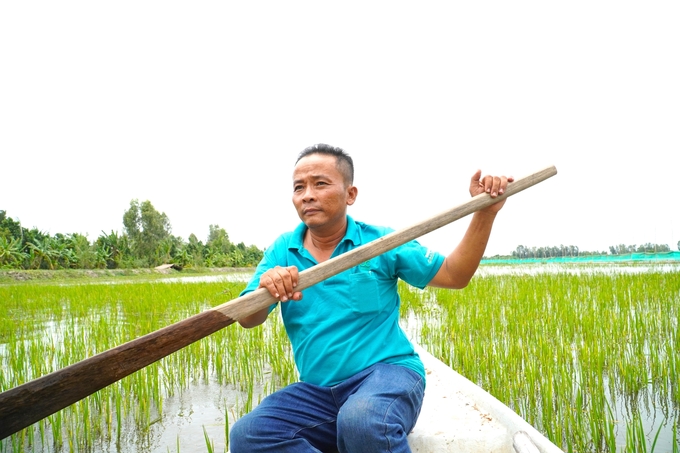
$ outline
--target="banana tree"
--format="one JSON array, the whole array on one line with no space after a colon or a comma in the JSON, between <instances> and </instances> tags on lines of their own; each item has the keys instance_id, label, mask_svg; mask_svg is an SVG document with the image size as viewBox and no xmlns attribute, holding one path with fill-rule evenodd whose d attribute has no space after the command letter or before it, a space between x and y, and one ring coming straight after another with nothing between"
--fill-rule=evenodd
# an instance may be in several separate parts
<instances>
[{"instance_id":1,"label":"banana tree","mask_svg":"<svg viewBox=\"0 0 680 453\"><path fill-rule=\"evenodd\" d=\"M102 267L111 269L120 267L126 254L130 254L130 248L127 235L123 235L119 236L117 232L113 231L109 234L107 234L102 231L102 233L95 242L95 247L97 258L97 267ZM104 260L104 266L101 266L101 260Z\"/></svg>"},{"instance_id":2,"label":"banana tree","mask_svg":"<svg viewBox=\"0 0 680 453\"><path fill-rule=\"evenodd\" d=\"M8 239L0 236L0 267L4 267L17 268L21 267L22 261L29 256L22 249L21 241L17 238Z\"/></svg>"},{"instance_id":3,"label":"banana tree","mask_svg":"<svg viewBox=\"0 0 680 453\"><path fill-rule=\"evenodd\" d=\"M49 237L45 237L42 239L36 238L31 242L27 243L29 250L30 267L34 269L40 269L44 266L53 271L55 262L57 257L57 253L54 249L53 244L53 240Z\"/></svg>"}]
</instances>

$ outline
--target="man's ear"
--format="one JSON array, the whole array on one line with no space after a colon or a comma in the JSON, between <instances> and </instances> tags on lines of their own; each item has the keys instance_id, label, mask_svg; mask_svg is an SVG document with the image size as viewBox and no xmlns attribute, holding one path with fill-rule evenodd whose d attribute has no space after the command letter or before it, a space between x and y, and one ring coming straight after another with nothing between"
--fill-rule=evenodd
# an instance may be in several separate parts
<instances>
[{"instance_id":1,"label":"man's ear","mask_svg":"<svg viewBox=\"0 0 680 453\"><path fill-rule=\"evenodd\" d=\"M355 186L351 186L347 188L347 205L349 206L353 205L356 200L358 194L358 190Z\"/></svg>"}]
</instances>

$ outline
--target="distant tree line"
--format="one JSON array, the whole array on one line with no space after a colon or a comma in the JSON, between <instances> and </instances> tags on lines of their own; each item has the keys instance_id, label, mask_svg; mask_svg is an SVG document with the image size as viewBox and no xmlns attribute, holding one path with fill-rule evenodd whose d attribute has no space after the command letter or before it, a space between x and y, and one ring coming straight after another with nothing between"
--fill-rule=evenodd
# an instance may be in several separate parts
<instances>
[{"instance_id":1,"label":"distant tree line","mask_svg":"<svg viewBox=\"0 0 680 453\"><path fill-rule=\"evenodd\" d=\"M609 247L609 252L605 251L581 251L578 246L572 245L568 245L537 247L531 247L520 245L512 252L512 257L520 259L533 258L573 257L582 256L607 255L624 255L634 253L657 253L670 252L671 250L667 244L657 244L648 243L641 245L628 245L622 244ZM677 247L680 251L680 240Z\"/></svg>"},{"instance_id":2,"label":"distant tree line","mask_svg":"<svg viewBox=\"0 0 680 453\"><path fill-rule=\"evenodd\" d=\"M662 253L671 251L670 247L666 244L657 244L647 243L642 245L626 245L622 244L615 246L610 246L609 248L610 254L615 255L622 255L634 253ZM679 243L679 251L680 249L680 241Z\"/></svg>"},{"instance_id":3,"label":"distant tree line","mask_svg":"<svg viewBox=\"0 0 680 453\"><path fill-rule=\"evenodd\" d=\"M95 241L90 242L86 236L77 233L67 234L58 233L52 236L35 228L27 229L8 216L5 210L0 210L0 268L9 269L102 269L154 267L163 264L174 264L181 267L247 267L256 266L264 252L253 245L247 246L243 243L233 244L225 230L217 225L210 225L207 241L203 243L192 233L186 241L171 234L171 224L166 214L158 212L149 201L140 202L134 198L123 217L124 232L120 234L113 231L107 235L104 231Z\"/></svg>"},{"instance_id":4,"label":"distant tree line","mask_svg":"<svg viewBox=\"0 0 680 453\"><path fill-rule=\"evenodd\" d=\"M588 254L602 254L602 252L585 252L580 250L578 246L571 245L567 246L562 245L558 246L537 247L533 246L531 247L523 245L519 245L512 253L512 257L521 259L534 258L567 257L565 256L582 256Z\"/></svg>"}]
</instances>

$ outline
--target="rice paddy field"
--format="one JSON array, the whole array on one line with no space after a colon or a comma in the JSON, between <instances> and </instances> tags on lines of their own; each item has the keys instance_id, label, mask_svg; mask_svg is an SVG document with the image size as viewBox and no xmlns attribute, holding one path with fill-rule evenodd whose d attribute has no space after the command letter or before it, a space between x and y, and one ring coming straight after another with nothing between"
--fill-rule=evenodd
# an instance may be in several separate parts
<instances>
[{"instance_id":1,"label":"rice paddy field","mask_svg":"<svg viewBox=\"0 0 680 453\"><path fill-rule=\"evenodd\" d=\"M401 283L403 326L413 340L508 405L566 452L680 452L680 338L677 332L680 307L680 265L632 266L612 264L596 267L569 265L536 266L483 266L467 288L457 291L430 289L420 291ZM0 452L226 452L230 424L250 409L265 395L297 378L287 338L276 314L260 327L248 330L233 324L139 371L20 432L0 441ZM3 282L0 286L0 391L4 391L235 298L246 283L226 275L219 278L59 281L37 282Z\"/></svg>"}]
</instances>

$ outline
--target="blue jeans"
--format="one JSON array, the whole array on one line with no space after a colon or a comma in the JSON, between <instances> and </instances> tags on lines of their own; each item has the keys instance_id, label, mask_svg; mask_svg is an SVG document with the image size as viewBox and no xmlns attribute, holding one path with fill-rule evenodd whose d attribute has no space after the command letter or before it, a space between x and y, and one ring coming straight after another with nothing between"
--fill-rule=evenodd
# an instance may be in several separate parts
<instances>
[{"instance_id":1,"label":"blue jeans","mask_svg":"<svg viewBox=\"0 0 680 453\"><path fill-rule=\"evenodd\" d=\"M413 428L419 415L424 393L424 381L418 373L399 365L376 364L335 386L323 387L301 382L290 385L266 397L255 409L238 420L232 428L230 436L230 453L262 453L269 452L286 453L325 453L329 452L350 453L407 453L411 451L407 442L407 435Z\"/></svg>"}]
</instances>

